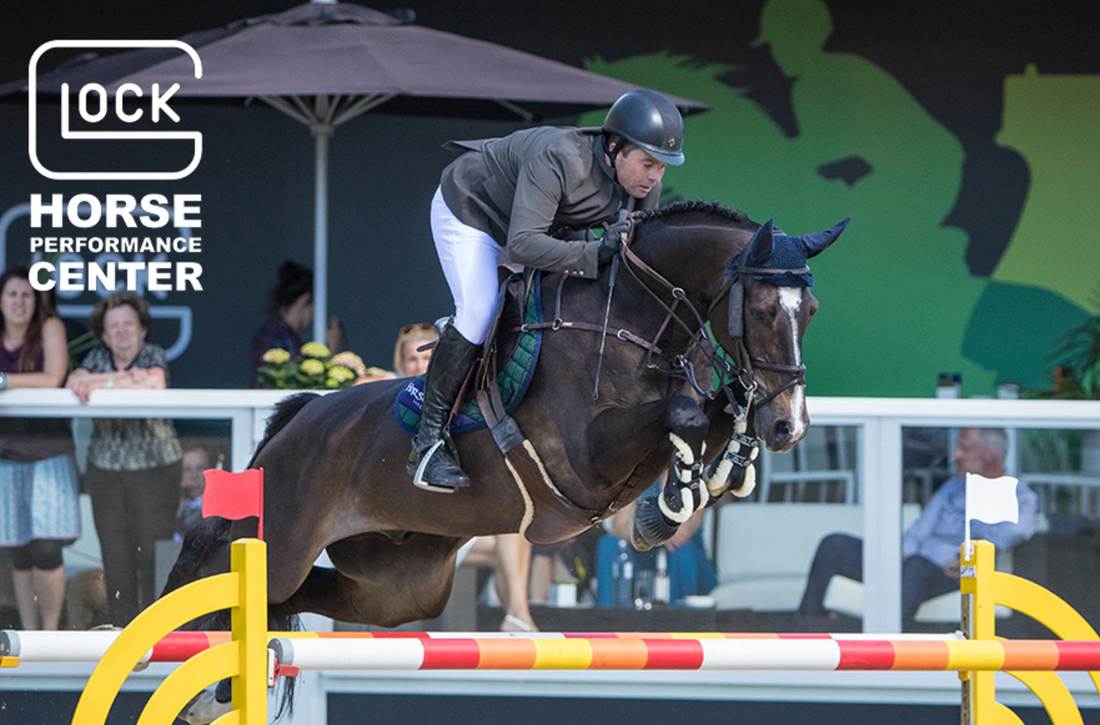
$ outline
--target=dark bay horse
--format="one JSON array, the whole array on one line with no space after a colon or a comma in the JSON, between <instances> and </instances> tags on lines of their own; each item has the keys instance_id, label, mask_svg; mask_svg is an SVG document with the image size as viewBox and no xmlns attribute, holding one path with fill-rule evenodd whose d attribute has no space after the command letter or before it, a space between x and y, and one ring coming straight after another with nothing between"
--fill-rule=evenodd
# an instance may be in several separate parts
<instances>
[{"instance_id":1,"label":"dark bay horse","mask_svg":"<svg viewBox=\"0 0 1100 725\"><path fill-rule=\"evenodd\" d=\"M548 494L540 498L520 485L486 429L456 436L456 446L473 484L448 496L418 490L404 470L410 437L393 422L394 398L407 381L381 381L322 396L302 393L281 403L250 466L265 469L265 514L273 627L287 615L311 611L344 621L387 626L438 616L449 598L457 551L470 537L522 531L535 541L564 540L637 498L676 459L684 472L660 509L668 527L728 487L728 469L706 489L701 463L726 451L738 418L772 450L785 451L805 433L809 420L805 405L800 340L816 307L805 262L830 244L844 226L806 237L788 237L717 204L682 201L636 217L635 234L623 255L594 282L544 275L541 294L566 323L545 330L537 369L514 418L537 458ZM189 533L166 590L228 568L229 540L256 534L255 519L236 522L210 518ZM703 323L733 361L729 395L709 396L717 357ZM548 495L566 513L558 516L543 505ZM334 568L313 566L326 550ZM599 369L598 399L593 398Z\"/></svg>"}]
</instances>

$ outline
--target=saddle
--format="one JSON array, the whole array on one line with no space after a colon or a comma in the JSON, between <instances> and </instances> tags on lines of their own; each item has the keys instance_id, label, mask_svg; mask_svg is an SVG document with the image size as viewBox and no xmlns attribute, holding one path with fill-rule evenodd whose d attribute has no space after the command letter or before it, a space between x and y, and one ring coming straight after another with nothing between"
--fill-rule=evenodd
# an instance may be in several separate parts
<instances>
[{"instance_id":1,"label":"saddle","mask_svg":"<svg viewBox=\"0 0 1100 725\"><path fill-rule=\"evenodd\" d=\"M497 393L506 414L513 413L526 391L533 376L541 346L541 330L536 326L543 320L543 309L539 285L518 274L505 279L496 319L485 344L480 363L471 379L482 380L490 367L497 382ZM424 375L409 380L395 400L394 411L398 425L408 433L415 434L419 428L423 399ZM468 380L453 413L449 427L450 434L454 436L487 427L486 421L474 397L474 391ZM528 324L535 329L524 331L520 328Z\"/></svg>"},{"instance_id":2,"label":"saddle","mask_svg":"<svg viewBox=\"0 0 1100 725\"><path fill-rule=\"evenodd\" d=\"M503 279L496 312L488 332L480 363L475 367L453 412L449 429L452 436L488 427L525 502L525 513L519 529L531 542L541 544L555 543L572 537L591 527L603 514L576 506L562 494L550 479L533 445L524 435L512 416L529 386L535 370L541 348L544 320L540 271L527 269ZM405 431L415 434L418 427L423 395L423 377L411 379L395 400L395 414L398 423Z\"/></svg>"}]
</instances>

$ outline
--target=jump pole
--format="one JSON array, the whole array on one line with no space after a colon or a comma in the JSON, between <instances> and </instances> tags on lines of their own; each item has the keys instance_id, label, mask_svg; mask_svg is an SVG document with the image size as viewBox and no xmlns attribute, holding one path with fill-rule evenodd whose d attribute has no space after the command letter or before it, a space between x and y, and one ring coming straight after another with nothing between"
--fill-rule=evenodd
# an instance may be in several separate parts
<instances>
[{"instance_id":1,"label":"jump pole","mask_svg":"<svg viewBox=\"0 0 1100 725\"><path fill-rule=\"evenodd\" d=\"M298 640L305 639L338 640L349 644L366 639L492 640L497 639L543 640L560 639L577 640L596 639L642 640L761 639L785 639L794 640L817 639L853 640L886 639L886 635L845 634L721 633L710 632L686 633L626 632L622 633L540 632L534 633L502 632L325 632L290 631L267 633L268 640L287 639ZM99 662L121 634L120 630L98 631L38 631L0 630L0 658L13 661L7 666L15 666L18 662L27 663ZM231 641L232 635L230 631L173 631L164 636L141 656L137 664L184 662L203 651ZM962 634L890 635L890 640L916 640L939 641L963 640Z\"/></svg>"},{"instance_id":2,"label":"jump pole","mask_svg":"<svg viewBox=\"0 0 1100 725\"><path fill-rule=\"evenodd\" d=\"M597 638L553 639L348 639L332 638L318 639L278 637L269 644L279 662L303 670L673 670L946 671L973 672L1018 671L1100 671L1100 642L1060 642L1049 640L985 641L955 640L829 639L760 639L742 638L698 639Z\"/></svg>"},{"instance_id":3,"label":"jump pole","mask_svg":"<svg viewBox=\"0 0 1100 725\"><path fill-rule=\"evenodd\" d=\"M24 656L27 661L76 661L107 648L82 697L73 722L80 725L101 723L125 675L139 662L188 660L156 690L138 724L168 722L192 693L224 676L235 676L234 709L239 723L266 723L266 687L273 677L275 660L289 671L304 669L464 669L747 670L751 669L932 671L957 670L962 680L964 723L1020 722L1012 712L994 701L993 672L1003 669L1022 681L1039 696L1055 725L1082 721L1075 704L1054 670L1087 670L1100 691L1100 640L1093 628L1060 598L1029 581L994 571L992 544L976 541L971 555L963 548L962 569L963 624L968 640L955 636L922 636L640 633L467 636L451 633L279 633L266 631L266 563L262 542L235 542L232 572L190 584L150 607L121 633L3 633L0 666L15 666ZM1063 640L995 640L994 605L1009 606L1044 623ZM184 633L171 631L199 613L232 606L234 630L230 633ZM65 636L94 635L70 640L72 651L65 652Z\"/></svg>"}]
</instances>

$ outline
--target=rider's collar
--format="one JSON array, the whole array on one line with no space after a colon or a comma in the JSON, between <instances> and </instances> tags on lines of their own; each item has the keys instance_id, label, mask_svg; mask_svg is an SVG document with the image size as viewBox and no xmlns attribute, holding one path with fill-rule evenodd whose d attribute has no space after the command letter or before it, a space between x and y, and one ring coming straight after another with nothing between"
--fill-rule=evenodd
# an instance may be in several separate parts
<instances>
[{"instance_id":1,"label":"rider's collar","mask_svg":"<svg viewBox=\"0 0 1100 725\"><path fill-rule=\"evenodd\" d=\"M591 138L591 148L597 164L606 177L617 184L617 177L615 169L608 161L607 153L605 147L605 138L602 132L598 129L591 129L598 132ZM588 132L590 129L582 129Z\"/></svg>"}]
</instances>

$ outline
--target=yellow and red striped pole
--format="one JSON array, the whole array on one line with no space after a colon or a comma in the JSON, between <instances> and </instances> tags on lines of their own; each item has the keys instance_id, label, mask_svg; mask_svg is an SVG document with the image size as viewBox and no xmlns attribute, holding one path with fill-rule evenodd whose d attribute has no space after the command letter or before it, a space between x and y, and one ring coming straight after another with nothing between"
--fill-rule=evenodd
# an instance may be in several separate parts
<instances>
[{"instance_id":1,"label":"yellow and red striped pole","mask_svg":"<svg viewBox=\"0 0 1100 725\"><path fill-rule=\"evenodd\" d=\"M766 637L653 638L646 636L585 637L549 638L418 638L275 637L270 644L279 663L307 670L524 670L551 669L592 670L849 670L872 671L1088 671L1100 669L1100 642L1075 642L1042 640L972 641L963 640Z\"/></svg>"}]
</instances>

